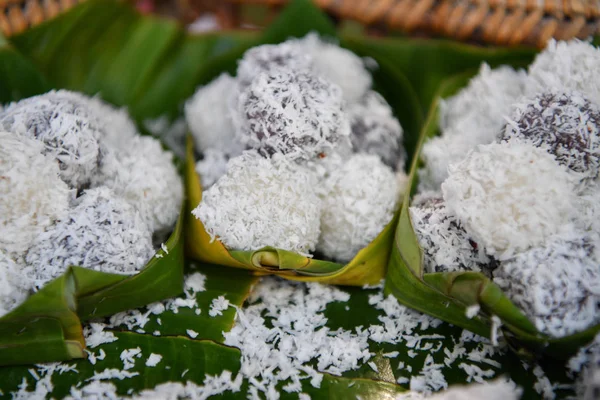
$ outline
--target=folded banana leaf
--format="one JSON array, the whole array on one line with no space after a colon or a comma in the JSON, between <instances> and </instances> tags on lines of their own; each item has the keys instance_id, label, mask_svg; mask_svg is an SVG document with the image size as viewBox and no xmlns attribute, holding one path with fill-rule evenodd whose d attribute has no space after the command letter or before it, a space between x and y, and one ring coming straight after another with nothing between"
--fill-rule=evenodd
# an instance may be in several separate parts
<instances>
[{"instance_id":1,"label":"folded banana leaf","mask_svg":"<svg viewBox=\"0 0 600 400\"><path fill-rule=\"evenodd\" d=\"M198 260L210 263L251 270L258 274L276 274L289 279L303 281L316 281L333 284L361 286L367 284L376 284L384 278L392 243L393 231L397 222L398 214L368 246L363 249L346 265L307 257L288 251L268 247L255 251L228 251L219 240L212 241L206 232L202 223L191 215L191 210L199 204L202 196L202 188L195 170L195 155L192 142L188 139L187 150L186 183L188 204L186 230L186 247L188 255ZM337 37L335 28L324 14L309 1L299 0L291 3L257 41L238 48L211 62L203 77L205 83L223 71L235 73L237 61L249 47L267 43L279 43L291 37L302 37L311 32L316 32L326 37ZM403 126L405 137L417 136L422 117L422 113L415 93L408 81L401 72L383 57L378 54L371 54L367 51L361 51L360 55L369 56L377 61L378 67L373 75L374 89L379 91L388 101ZM354 51L354 42L342 42L343 45Z\"/></svg>"},{"instance_id":2,"label":"folded banana leaf","mask_svg":"<svg viewBox=\"0 0 600 400\"><path fill-rule=\"evenodd\" d=\"M186 187L187 191L186 232L185 236L187 253L190 257L207 263L251 270L259 275L276 274L287 279L302 281L316 281L334 284L347 285L354 285L375 284L381 281L385 275L394 227L397 221L397 215L367 247L361 250L351 262L345 265L323 260L318 260L287 251L270 247L254 251L229 251L217 238L213 241L206 231L202 222L194 217L191 212L200 202L202 197L202 189L200 181L195 169L195 159L192 139L188 136L186 164Z\"/></svg>"},{"instance_id":3,"label":"folded banana leaf","mask_svg":"<svg viewBox=\"0 0 600 400\"><path fill-rule=\"evenodd\" d=\"M11 312L0 318L0 366L5 365L24 364L37 362L62 361L85 356L85 345L80 321L76 313L75 281L70 268L66 273L48 284Z\"/></svg>"},{"instance_id":4,"label":"folded banana leaf","mask_svg":"<svg viewBox=\"0 0 600 400\"><path fill-rule=\"evenodd\" d=\"M417 187L417 171L420 166L420 159L416 155L411 166L410 181L403 203L395 236L386 282L385 291L394 295L403 304L486 337L490 337L495 329L492 322L492 316L498 317L501 322L501 328L508 344L517 353L525 357L544 355L559 359L566 359L576 352L578 348L590 342L600 330L600 324L576 334L558 339L548 337L537 330L534 324L510 300L495 283L481 273L468 271L437 273L425 273L423 265L423 253L412 225L409 212L411 194ZM432 105L417 146L417 155L427 139L438 134L438 109L440 99L451 95L466 84L475 72L471 71L446 79L440 87ZM472 318L467 317L466 308L474 305L480 305L480 313Z\"/></svg>"}]
</instances>

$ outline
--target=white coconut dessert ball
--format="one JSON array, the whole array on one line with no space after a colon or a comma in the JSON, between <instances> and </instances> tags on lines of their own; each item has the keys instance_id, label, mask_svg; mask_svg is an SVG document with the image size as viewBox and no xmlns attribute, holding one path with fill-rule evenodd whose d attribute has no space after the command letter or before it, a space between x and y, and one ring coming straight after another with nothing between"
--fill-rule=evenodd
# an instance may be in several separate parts
<instances>
[{"instance_id":1,"label":"white coconut dessert ball","mask_svg":"<svg viewBox=\"0 0 600 400\"><path fill-rule=\"evenodd\" d=\"M470 80L469 84L454 96L444 100L440 104L440 118L439 123L442 131L456 127L462 120L466 120L472 125L474 130L481 130L489 136L488 144L495 140L495 136L505 123L504 117L511 112L513 103L525 94L525 87L527 75L524 70L516 70L508 66L503 66L493 69L487 64L483 62L477 75ZM451 130L451 134L460 134L459 130Z\"/></svg>"},{"instance_id":2,"label":"white coconut dessert ball","mask_svg":"<svg viewBox=\"0 0 600 400\"><path fill-rule=\"evenodd\" d=\"M549 90L568 92L575 91L582 93L594 103L600 104L600 49L587 42L578 40L564 41L557 41L551 38L544 51L538 54L528 70L527 92L530 96Z\"/></svg>"},{"instance_id":3,"label":"white coconut dessert ball","mask_svg":"<svg viewBox=\"0 0 600 400\"><path fill-rule=\"evenodd\" d=\"M70 201L75 194L60 177L60 171L57 161L50 156L43 155L44 147L43 143L23 136L5 132L0 132L0 251L5 252L7 256L19 261L37 236L56 221L63 218L67 215Z\"/></svg>"},{"instance_id":4,"label":"white coconut dessert ball","mask_svg":"<svg viewBox=\"0 0 600 400\"><path fill-rule=\"evenodd\" d=\"M437 192L424 192L415 197L409 210L411 221L424 255L423 263L425 272L432 273L438 272L469 271L483 272L489 275L491 271L496 265L495 261L486 254L484 249L471 239L458 220L452 215L448 213L441 194Z\"/></svg>"},{"instance_id":5,"label":"white coconut dessert ball","mask_svg":"<svg viewBox=\"0 0 600 400\"><path fill-rule=\"evenodd\" d=\"M363 248L379 235L384 228L393 218L401 190L398 186L398 181L393 171L376 156L365 154L356 154L351 157L337 169L331 172L322 183L320 193L323 203L323 210L321 216L321 233L317 249L327 257L342 262L349 261Z\"/></svg>"},{"instance_id":6,"label":"white coconut dessert ball","mask_svg":"<svg viewBox=\"0 0 600 400\"><path fill-rule=\"evenodd\" d=\"M56 158L59 163L61 177L70 187L81 189L89 185L93 175L97 173L101 166L103 151L97 139L104 136L103 130L104 126L98 119L96 113L84 102L75 99L71 92L61 91L52 91L45 94L25 99L8 106L0 116L0 128L6 131L11 132L41 141L45 145L44 154Z\"/></svg>"},{"instance_id":7,"label":"white coconut dessert ball","mask_svg":"<svg viewBox=\"0 0 600 400\"><path fill-rule=\"evenodd\" d=\"M170 151L164 150L158 140L148 136L136 136L127 142L126 147L115 149L114 154L106 159L105 175L98 178L97 185L105 185L138 209L142 218L151 230L160 234L170 231L173 227L178 217L183 197L183 183L175 165L173 155Z\"/></svg>"},{"instance_id":8,"label":"white coconut dessert ball","mask_svg":"<svg viewBox=\"0 0 600 400\"><path fill-rule=\"evenodd\" d=\"M276 153L285 154L288 158L296 160L307 160L332 150L344 138L349 137L349 123L344 108L344 102L341 90L338 86L309 73L287 69L278 69L260 75L240 94L238 110L240 141L248 147L256 149L264 156L270 156Z\"/></svg>"},{"instance_id":9,"label":"white coconut dessert ball","mask_svg":"<svg viewBox=\"0 0 600 400\"><path fill-rule=\"evenodd\" d=\"M219 240L230 250L256 250L269 246L302 254L308 256L315 248L319 234L319 218L321 210L321 202L315 191L316 182L314 176L306 169L279 156L269 159L264 158L254 151L246 151L241 155L230 160L227 167L227 173L203 193L202 201L191 213L200 220L211 237Z\"/></svg>"},{"instance_id":10,"label":"white coconut dessert ball","mask_svg":"<svg viewBox=\"0 0 600 400\"><path fill-rule=\"evenodd\" d=\"M310 71L313 66L313 59L302 47L297 45L294 41L289 41L274 45L264 45L253 47L245 52L243 58L239 61L237 71L237 79L241 89L246 87L251 84L254 79L263 73L282 68L291 69L298 71Z\"/></svg>"},{"instance_id":11,"label":"white coconut dessert ball","mask_svg":"<svg viewBox=\"0 0 600 400\"><path fill-rule=\"evenodd\" d=\"M402 146L402 140L403 130L399 122L395 117L390 106L380 94L374 91L370 91L359 101L349 106L348 111L351 127L351 141L355 151L378 155L384 163L394 169L402 169L404 166L405 152Z\"/></svg>"},{"instance_id":12,"label":"white coconut dessert ball","mask_svg":"<svg viewBox=\"0 0 600 400\"><path fill-rule=\"evenodd\" d=\"M0 317L10 312L26 300L32 287L32 282L24 274L21 267L0 250Z\"/></svg>"},{"instance_id":13,"label":"white coconut dessert ball","mask_svg":"<svg viewBox=\"0 0 600 400\"><path fill-rule=\"evenodd\" d=\"M203 154L203 158L196 163L195 169L201 181L203 190L205 190L212 186L220 177L226 174L227 170L227 165L230 158L228 155L218 150L208 149Z\"/></svg>"},{"instance_id":14,"label":"white coconut dessert ball","mask_svg":"<svg viewBox=\"0 0 600 400\"><path fill-rule=\"evenodd\" d=\"M532 143L533 145L544 149L554 156L559 163L580 174L582 180L590 180L596 178L600 171L600 108L577 93L562 93L544 92L516 106L510 120L500 134L500 140L510 140L514 138Z\"/></svg>"},{"instance_id":15,"label":"white coconut dessert ball","mask_svg":"<svg viewBox=\"0 0 600 400\"><path fill-rule=\"evenodd\" d=\"M112 105L104 101L98 96L91 97L82 93L63 90L58 91L61 96L86 105L95 115L99 122L104 128L99 132L103 135L99 139L101 143L106 145L111 148L118 148L126 144L128 140L138 135L138 131L136 126L125 107L119 108Z\"/></svg>"},{"instance_id":16,"label":"white coconut dessert ball","mask_svg":"<svg viewBox=\"0 0 600 400\"><path fill-rule=\"evenodd\" d=\"M40 234L26 255L26 264L32 268L36 286L40 287L61 274L70 266L79 266L98 271L128 275L136 273L150 260L154 253L151 231L138 212L133 206L105 186L86 190L74 203L68 216Z\"/></svg>"},{"instance_id":17,"label":"white coconut dessert ball","mask_svg":"<svg viewBox=\"0 0 600 400\"><path fill-rule=\"evenodd\" d=\"M364 61L358 56L349 50L339 47L337 44L323 40L314 32L297 41L303 48L313 59L313 67L315 72L324 78L338 85L342 90L345 100L349 103L358 102L368 92L372 85L372 78L370 72L366 69Z\"/></svg>"},{"instance_id":18,"label":"white coconut dessert ball","mask_svg":"<svg viewBox=\"0 0 600 400\"><path fill-rule=\"evenodd\" d=\"M553 337L562 337L582 331L600 322L600 239L597 234L575 238L570 234L555 237L545 242L543 246L527 250L502 263L494 272L494 280L504 292L535 324L538 330Z\"/></svg>"},{"instance_id":19,"label":"white coconut dessert ball","mask_svg":"<svg viewBox=\"0 0 600 400\"><path fill-rule=\"evenodd\" d=\"M471 237L485 248L488 254L500 260L506 259L533 246L541 245L552 235L570 224L575 215L575 182L571 173L555 161L553 156L545 151L530 144L517 141L505 143L496 143L480 146L461 162L450 166L449 177L442 185L443 197L449 212L457 217Z\"/></svg>"},{"instance_id":20,"label":"white coconut dessert ball","mask_svg":"<svg viewBox=\"0 0 600 400\"><path fill-rule=\"evenodd\" d=\"M233 98L237 100L238 90L236 80L228 74L224 73L208 84L198 88L194 95L186 101L184 109L186 121L194 139L197 151L204 153L210 149L234 156L240 154L243 148L236 135L231 113L235 106Z\"/></svg>"}]
</instances>

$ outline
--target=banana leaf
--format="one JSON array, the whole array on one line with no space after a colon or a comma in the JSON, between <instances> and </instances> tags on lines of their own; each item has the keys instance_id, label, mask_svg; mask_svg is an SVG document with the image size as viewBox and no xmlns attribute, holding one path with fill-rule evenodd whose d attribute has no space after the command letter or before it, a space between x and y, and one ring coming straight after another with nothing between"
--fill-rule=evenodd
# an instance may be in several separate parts
<instances>
[{"instance_id":1,"label":"banana leaf","mask_svg":"<svg viewBox=\"0 0 600 400\"><path fill-rule=\"evenodd\" d=\"M76 294L75 281L70 268L66 273L49 283L19 306L7 314L0 318L0 366L5 365L24 364L37 362L60 361L84 357L84 351L85 345L80 321L75 311L76 307Z\"/></svg>"},{"instance_id":2,"label":"banana leaf","mask_svg":"<svg viewBox=\"0 0 600 400\"><path fill-rule=\"evenodd\" d=\"M542 354L559 359L566 359L572 355L582 346L590 342L600 330L600 324L579 333L558 339L542 334L517 306L513 304L497 285L482 273L466 271L437 273L425 273L423 265L423 253L412 225L409 212L411 194L416 190L417 174L421 162L417 156L413 160L410 176L410 188L407 189L401 210L387 276L385 290L397 297L401 303L486 337L490 337L493 331L492 316L496 316L502 321L502 331L507 342L514 351L523 356L531 358ZM466 84L475 71L468 71L446 80L440 87L422 131L417 148L417 154L427 139L438 134L438 115L440 99L451 95ZM482 312L472 318L466 317L466 308L478 304Z\"/></svg>"}]
</instances>

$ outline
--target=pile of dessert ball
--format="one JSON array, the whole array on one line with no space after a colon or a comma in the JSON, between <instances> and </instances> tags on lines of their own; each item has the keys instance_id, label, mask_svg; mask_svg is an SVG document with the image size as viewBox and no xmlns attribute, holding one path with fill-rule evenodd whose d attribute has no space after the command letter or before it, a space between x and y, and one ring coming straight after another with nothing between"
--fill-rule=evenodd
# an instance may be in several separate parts
<instances>
[{"instance_id":1,"label":"pile of dessert ball","mask_svg":"<svg viewBox=\"0 0 600 400\"><path fill-rule=\"evenodd\" d=\"M7 105L0 113L0 316L11 310L50 280L62 274L70 266L74 265L100 271L122 274L133 274L142 268L155 254L154 240L161 240L171 231L178 216L183 195L183 187L171 154L154 138L140 135L126 110L114 108L101 100L61 89Z\"/></svg>"},{"instance_id":2,"label":"pile of dessert ball","mask_svg":"<svg viewBox=\"0 0 600 400\"><path fill-rule=\"evenodd\" d=\"M193 211L213 239L219 239L229 250L254 250L269 246L310 256L316 251L320 256L340 262L347 262L374 239L393 218L405 176L401 126L384 98L372 89L372 78L364 60L351 52L321 38L314 33L300 39L292 39L277 45L263 45L248 50L238 64L236 78L224 73L204 87L199 88L185 106L186 119L202 158L196 166L204 190L201 201Z\"/></svg>"},{"instance_id":3,"label":"pile of dessert ball","mask_svg":"<svg viewBox=\"0 0 600 400\"><path fill-rule=\"evenodd\" d=\"M464 90L442 102L439 117L441 135L426 142L421 155L426 165L420 172L420 192L414 199L410 211L413 224L424 252L424 267L427 273L462 270L483 272L502 288L507 296L534 322L538 330L553 337L564 337L600 323L600 49L581 41L561 42L551 41L525 72L502 66L493 70L485 64Z\"/></svg>"}]
</instances>

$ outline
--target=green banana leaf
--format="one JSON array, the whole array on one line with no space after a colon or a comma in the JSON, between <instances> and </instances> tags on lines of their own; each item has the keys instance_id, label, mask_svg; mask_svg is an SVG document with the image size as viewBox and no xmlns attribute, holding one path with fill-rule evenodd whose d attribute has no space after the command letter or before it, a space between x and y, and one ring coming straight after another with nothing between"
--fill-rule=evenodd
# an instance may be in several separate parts
<instances>
[{"instance_id":1,"label":"green banana leaf","mask_svg":"<svg viewBox=\"0 0 600 400\"><path fill-rule=\"evenodd\" d=\"M224 32L196 35L188 35L180 28L173 34L172 22L139 16L122 2L89 0L60 17L10 39L11 49L32 74L42 76L49 87L65 87L93 94L97 91L110 93L115 104L127 106L138 122L164 115L174 118L179 116L181 103L194 92L196 86L207 82L224 70L235 71L235 62L248 47L261 42L257 33ZM182 308L177 313L166 311L158 316L150 314L144 327L124 324L110 329L119 340L87 350L98 355L99 350L105 351L106 357L93 364L87 359L75 359L61 366L72 366L75 371L52 374L52 388L45 397L61 398L87 380L109 368L123 369L120 357L122 350L140 347L144 355L130 371L140 374L128 379L106 379L117 387L119 395L125 396L167 381L194 382L201 385L207 375L217 375L226 369L234 373L239 369L240 352L224 345L223 333L231 329L236 311L232 307L216 318L208 316L207 310L213 300L222 295L238 308L242 306L257 278L246 270L200 264L189 266L189 273L199 271L207 277L206 290L195 295L202 312L199 316L192 309ZM512 58L511 51L478 48L445 41L399 40L352 37L342 37L342 44L362 55L369 55L384 66L384 71L375 71L375 86L394 108L408 134L405 146L414 152L429 104L421 84L414 76L434 76L438 83L450 74L478 66L479 61L498 53L499 63L502 57ZM445 323L422 331L423 336L444 335L440 350L434 353L423 351L414 357L407 343L385 344L369 342L369 351L378 354L373 359L378 373L366 364L339 377L324 374L321 389L303 384L303 391L314 398L356 398L371 399L392 398L409 385L393 385L394 381L429 372L424 367L425 357L431 354L436 364L444 364L444 352L461 340L461 328ZM369 303L369 296L379 290L343 287L350 296L350 301L329 304L324 314L327 319L327 327L333 331L340 328L351 330L383 323L377 319L383 314ZM524 389L524 399L542 398L534 388L537 376L512 353L489 356L496 364L474 363L484 370L494 370L496 375L507 374ZM30 391L42 384L34 378L47 365L0 366L0 397L10 397L25 382ZM317 20L329 24L320 12L305 1L296 1L277 24L280 30L271 41L276 42L288 37L287 31L300 30ZM173 37L160 51L163 56L131 58L119 68L110 68L112 59L118 56L123 60L122 45L134 39L141 44L152 41L164 31ZM570 385L573 381L563 375L564 366L545 361L542 367L553 383ZM448 384L466 383L468 376L453 364L442 368ZM386 84L386 70L399 68L407 87L395 93L394 85ZM150 353L162 354L163 360L154 368L146 367L144 362ZM127 69L144 71L135 85L122 81L132 73ZM224 398L248 398L246 382L238 393L225 393ZM5 101L47 91L35 88L22 94L7 97ZM27 82L0 81L0 85L21 88L27 87ZM137 94L119 90L119 84L135 87ZM451 298L430 290L441 302L451 302ZM389 359L378 355L399 351L397 358ZM281 399L298 398L298 394L282 392ZM147 315L147 307L132 311ZM488 326L482 320L481 331L487 332ZM199 336L191 338L187 330L195 331ZM559 389L558 397L570 393ZM0 76L15 76L15 70ZM434 61L423 65L419 59ZM129 43L127 49L135 49L136 45ZM400 368L400 362L413 369ZM41 338L49 340L52 336L44 334Z\"/></svg>"},{"instance_id":2,"label":"green banana leaf","mask_svg":"<svg viewBox=\"0 0 600 400\"><path fill-rule=\"evenodd\" d=\"M66 273L51 282L29 298L14 310L0 318L0 365L26 364L35 362L60 361L84 357L84 351L85 345L83 337L81 324L75 311L76 307L75 282L70 268Z\"/></svg>"},{"instance_id":3,"label":"green banana leaf","mask_svg":"<svg viewBox=\"0 0 600 400\"><path fill-rule=\"evenodd\" d=\"M411 167L410 182L411 188L406 191L395 237L395 245L392 251L386 284L386 292L395 295L401 303L484 336L490 337L492 330L491 316L498 316L502 322L502 330L507 341L516 352L530 358L538 354L546 354L557 359L566 359L573 355L580 347L590 342L600 330L600 324L574 335L558 339L551 338L539 332L531 321L509 299L498 286L482 273L465 271L438 273L425 273L423 265L423 253L411 223L409 211L411 194L416 189L417 175L421 162L416 156ZM417 147L417 154L427 139L438 134L438 109L440 99L451 95L468 83L469 78L473 76L473 70L450 78L443 82L432 105ZM466 307L480 305L482 313L472 318L466 317Z\"/></svg>"}]
</instances>

